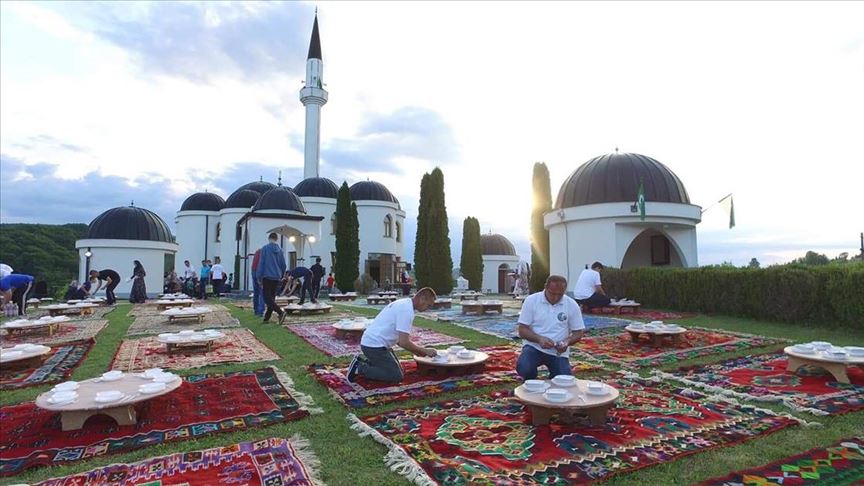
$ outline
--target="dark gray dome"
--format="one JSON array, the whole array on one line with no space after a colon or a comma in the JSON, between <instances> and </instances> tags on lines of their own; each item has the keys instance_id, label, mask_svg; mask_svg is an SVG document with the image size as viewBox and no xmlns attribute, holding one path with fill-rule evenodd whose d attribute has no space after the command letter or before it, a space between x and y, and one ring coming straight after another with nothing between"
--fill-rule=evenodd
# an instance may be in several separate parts
<instances>
[{"instance_id":1,"label":"dark gray dome","mask_svg":"<svg viewBox=\"0 0 864 486\"><path fill-rule=\"evenodd\" d=\"M482 255L500 255L517 256L513 245L507 238L499 234L485 234L481 236L481 243Z\"/></svg>"},{"instance_id":2,"label":"dark gray dome","mask_svg":"<svg viewBox=\"0 0 864 486\"><path fill-rule=\"evenodd\" d=\"M252 210L254 211L263 210L283 210L300 212L306 214L305 208L302 202L290 188L283 186L277 186L263 194L258 200Z\"/></svg>"},{"instance_id":3,"label":"dark gray dome","mask_svg":"<svg viewBox=\"0 0 864 486\"><path fill-rule=\"evenodd\" d=\"M257 192L262 195L277 185L262 180L260 181L255 181L245 184L237 189L235 192L243 190L252 190Z\"/></svg>"},{"instance_id":4,"label":"dark gray dome","mask_svg":"<svg viewBox=\"0 0 864 486\"><path fill-rule=\"evenodd\" d=\"M305 179L296 185L292 191L299 197L319 197L337 199L338 187L334 182L329 179L320 177L311 178Z\"/></svg>"},{"instance_id":5,"label":"dark gray dome","mask_svg":"<svg viewBox=\"0 0 864 486\"><path fill-rule=\"evenodd\" d=\"M238 190L231 194L225 202L224 208L243 208L248 209L253 207L257 202L261 195L258 191L247 189Z\"/></svg>"},{"instance_id":6,"label":"dark gray dome","mask_svg":"<svg viewBox=\"0 0 864 486\"><path fill-rule=\"evenodd\" d=\"M392 194L383 184L373 181L362 181L350 186L350 194L352 201L362 201L367 200L391 202L398 204L398 201Z\"/></svg>"},{"instance_id":7,"label":"dark gray dome","mask_svg":"<svg viewBox=\"0 0 864 486\"><path fill-rule=\"evenodd\" d=\"M677 176L663 164L649 157L640 154L616 153L596 157L583 164L572 173L560 188L555 206L556 209L609 202L636 202L640 180L644 185L645 200L649 202L664 202L690 204L689 197L683 184Z\"/></svg>"},{"instance_id":8,"label":"dark gray dome","mask_svg":"<svg viewBox=\"0 0 864 486\"><path fill-rule=\"evenodd\" d=\"M190 195L181 205L181 211L213 211L217 212L224 208L226 202L219 195L212 193L204 192L201 192Z\"/></svg>"},{"instance_id":9,"label":"dark gray dome","mask_svg":"<svg viewBox=\"0 0 864 486\"><path fill-rule=\"evenodd\" d=\"M158 215L144 208L130 206L110 209L95 218L89 225L86 239L115 239L156 241L173 243L174 239L166 223Z\"/></svg>"}]
</instances>

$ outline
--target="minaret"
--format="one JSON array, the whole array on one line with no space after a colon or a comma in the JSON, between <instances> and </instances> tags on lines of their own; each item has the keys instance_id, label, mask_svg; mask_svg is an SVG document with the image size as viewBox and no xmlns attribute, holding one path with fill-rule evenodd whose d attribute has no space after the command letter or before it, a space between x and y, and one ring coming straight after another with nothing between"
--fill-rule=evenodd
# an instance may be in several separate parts
<instances>
[{"instance_id":1,"label":"minaret","mask_svg":"<svg viewBox=\"0 0 864 486\"><path fill-rule=\"evenodd\" d=\"M319 176L320 138L320 125L321 107L328 101L328 93L323 87L323 66L317 17L317 10L315 17L307 60L305 86L300 92L300 100L306 108L305 133L304 179L315 177Z\"/></svg>"}]
</instances>

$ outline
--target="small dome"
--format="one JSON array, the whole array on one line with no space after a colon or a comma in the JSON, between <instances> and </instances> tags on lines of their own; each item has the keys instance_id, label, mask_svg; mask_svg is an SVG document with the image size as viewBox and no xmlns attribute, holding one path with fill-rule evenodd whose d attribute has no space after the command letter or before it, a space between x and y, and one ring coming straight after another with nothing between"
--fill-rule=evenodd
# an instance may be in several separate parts
<instances>
[{"instance_id":1,"label":"small dome","mask_svg":"<svg viewBox=\"0 0 864 486\"><path fill-rule=\"evenodd\" d=\"M334 182L329 179L320 177L311 178L305 179L296 185L292 191L299 197L319 197L337 199L338 187Z\"/></svg>"},{"instance_id":2,"label":"small dome","mask_svg":"<svg viewBox=\"0 0 864 486\"><path fill-rule=\"evenodd\" d=\"M481 236L481 241L482 255L498 255L517 256L515 249L511 242L505 237L499 234L485 234Z\"/></svg>"},{"instance_id":3,"label":"small dome","mask_svg":"<svg viewBox=\"0 0 864 486\"><path fill-rule=\"evenodd\" d=\"M174 239L166 223L158 215L144 208L130 206L110 209L95 218L89 225L86 239L115 239L156 241L173 243Z\"/></svg>"},{"instance_id":4,"label":"small dome","mask_svg":"<svg viewBox=\"0 0 864 486\"><path fill-rule=\"evenodd\" d=\"M259 192L248 189L239 189L229 196L225 203L224 208L243 208L248 209L253 207L257 202L261 195Z\"/></svg>"},{"instance_id":5,"label":"small dome","mask_svg":"<svg viewBox=\"0 0 864 486\"><path fill-rule=\"evenodd\" d=\"M264 210L276 210L297 211L305 214L306 210L302 202L292 190L287 187L281 186L277 186L263 194L258 200L252 209L253 211Z\"/></svg>"},{"instance_id":6,"label":"small dome","mask_svg":"<svg viewBox=\"0 0 864 486\"><path fill-rule=\"evenodd\" d=\"M350 194L352 201L362 201L367 200L391 202L399 205L398 201L387 188L383 184L373 181L362 181L356 183L350 187Z\"/></svg>"},{"instance_id":7,"label":"small dome","mask_svg":"<svg viewBox=\"0 0 864 486\"><path fill-rule=\"evenodd\" d=\"M243 190L252 190L258 192L259 194L263 194L272 189L277 185L261 180L263 181L254 181L246 184L238 188L235 192Z\"/></svg>"},{"instance_id":8,"label":"small dome","mask_svg":"<svg viewBox=\"0 0 864 486\"><path fill-rule=\"evenodd\" d=\"M182 203L180 211L212 211L217 212L224 208L226 202L219 195L212 193L204 192L200 192L191 195Z\"/></svg>"},{"instance_id":9,"label":"small dome","mask_svg":"<svg viewBox=\"0 0 864 486\"><path fill-rule=\"evenodd\" d=\"M560 188L555 206L556 209L610 202L636 202L640 180L643 184L645 200L649 202L665 202L687 204L691 202L682 181L663 164L649 157L640 154L616 153L596 157L583 164L572 173Z\"/></svg>"}]
</instances>

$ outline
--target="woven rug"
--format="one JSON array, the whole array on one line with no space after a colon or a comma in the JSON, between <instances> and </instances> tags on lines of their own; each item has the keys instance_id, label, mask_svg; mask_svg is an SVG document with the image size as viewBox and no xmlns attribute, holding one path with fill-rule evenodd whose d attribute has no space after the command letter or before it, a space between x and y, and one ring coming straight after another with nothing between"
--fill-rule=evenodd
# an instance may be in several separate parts
<instances>
[{"instance_id":1,"label":"woven rug","mask_svg":"<svg viewBox=\"0 0 864 486\"><path fill-rule=\"evenodd\" d=\"M127 315L132 317L152 315L158 315L165 310L163 309L159 309L157 304L153 303L148 303L144 304L134 304ZM194 306L204 306L212 308L214 312L228 312L228 309L223 305L214 303L210 303L213 301L201 300L195 300Z\"/></svg>"},{"instance_id":2,"label":"woven rug","mask_svg":"<svg viewBox=\"0 0 864 486\"><path fill-rule=\"evenodd\" d=\"M167 455L129 464L116 464L69 476L46 480L33 486L134 485L222 485L277 485L308 486L321 485L318 472L319 462L308 441L299 436L295 436L290 439L271 438L253 442L245 442L209 449Z\"/></svg>"},{"instance_id":3,"label":"woven rug","mask_svg":"<svg viewBox=\"0 0 864 486\"><path fill-rule=\"evenodd\" d=\"M329 356L337 357L342 356L357 355L360 351L359 339L352 341L335 337L336 331L332 326L333 320L328 323L318 324L286 326L288 330L296 334L315 348ZM422 346L449 345L465 342L464 340L445 335L425 328L414 327L410 339L416 344Z\"/></svg>"},{"instance_id":4,"label":"woven rug","mask_svg":"<svg viewBox=\"0 0 864 486\"><path fill-rule=\"evenodd\" d=\"M205 353L199 352L168 355L166 345L159 342L157 337L153 336L129 340L123 340L111 364L111 369L118 369L124 371L138 371L156 367L167 369L186 369L230 363L246 363L278 360L282 358L256 338L250 329L233 329L222 331L226 334L225 338L214 342L211 351Z\"/></svg>"},{"instance_id":5,"label":"woven rug","mask_svg":"<svg viewBox=\"0 0 864 486\"><path fill-rule=\"evenodd\" d=\"M399 360L405 375L403 381L396 385L367 380L359 375L354 384L347 380L347 365L322 365L314 364L307 367L311 374L321 383L328 388L335 397L350 408L360 408L433 396L443 392L457 391L504 383L514 383L522 379L514 372L520 348L510 345L479 348L490 355L484 371L478 374L442 377L432 377L417 374L416 360ZM579 362L571 362L573 373L598 370L598 366Z\"/></svg>"},{"instance_id":6,"label":"woven rug","mask_svg":"<svg viewBox=\"0 0 864 486\"><path fill-rule=\"evenodd\" d=\"M359 314L348 312L337 312L331 311L331 313L298 315L295 314L286 316L283 325L287 326L292 325L301 325L321 323L332 323L339 320L357 317L360 315ZM274 316L270 319L273 323L278 320L278 316Z\"/></svg>"},{"instance_id":7,"label":"woven rug","mask_svg":"<svg viewBox=\"0 0 864 486\"><path fill-rule=\"evenodd\" d=\"M416 484L583 484L673 460L683 456L756 438L799 423L797 419L768 411L717 399L658 380L648 380L620 375L604 380L622 391L616 406L611 409L605 426L592 426L585 422L563 424L553 420L550 425L533 426L529 412L506 391L460 400L440 402L418 408L395 411L359 419L349 414L353 428L363 435L369 435L389 448L385 461L393 470L415 479Z\"/></svg>"},{"instance_id":8,"label":"woven rug","mask_svg":"<svg viewBox=\"0 0 864 486\"><path fill-rule=\"evenodd\" d=\"M836 415L864 409L864 371L859 367L846 367L851 384L840 383L822 369L805 366L798 369L796 373L786 372L787 360L781 352L737 358L714 364L683 368L672 373L654 371L659 375L677 380L716 393L752 400L782 403L795 410L821 415Z\"/></svg>"},{"instance_id":9,"label":"woven rug","mask_svg":"<svg viewBox=\"0 0 864 486\"><path fill-rule=\"evenodd\" d=\"M447 321L452 324L486 334L507 339L520 339L517 333L518 315L512 317L478 316ZM621 319L607 317L584 315L583 319L586 329L620 328L628 326L632 321Z\"/></svg>"},{"instance_id":10,"label":"woven rug","mask_svg":"<svg viewBox=\"0 0 864 486\"><path fill-rule=\"evenodd\" d=\"M187 376L179 389L167 394L138 405L138 424L119 427L113 420L101 415L90 419L82 430L62 432L59 414L40 409L31 402L0 408L0 476L10 476L32 467L64 465L78 460L110 454L124 452L167 442L195 439L218 432L234 432L303 418L313 411L305 407L312 404L311 398L292 389L293 385L287 375L272 368L219 374Z\"/></svg>"},{"instance_id":11,"label":"woven rug","mask_svg":"<svg viewBox=\"0 0 864 486\"><path fill-rule=\"evenodd\" d=\"M0 374L0 390L6 390L53 383L66 380L83 361L95 342L92 340L53 347L47 357L39 367L19 370L9 370L5 366Z\"/></svg>"},{"instance_id":12,"label":"woven rug","mask_svg":"<svg viewBox=\"0 0 864 486\"><path fill-rule=\"evenodd\" d=\"M194 330L220 328L219 329L240 327L239 321L227 312L215 311L205 315L205 319L200 323L195 320L183 319L173 322L169 322L167 317L156 314L137 316L132 324L127 331L127 335L159 334L160 333L177 332L183 330Z\"/></svg>"},{"instance_id":13,"label":"woven rug","mask_svg":"<svg viewBox=\"0 0 864 486\"><path fill-rule=\"evenodd\" d=\"M672 312L648 310L639 310L641 311L633 314L629 313L624 313L620 315L620 317L651 321L655 320L668 321L676 320L695 317L698 314L690 312Z\"/></svg>"},{"instance_id":14,"label":"woven rug","mask_svg":"<svg viewBox=\"0 0 864 486\"><path fill-rule=\"evenodd\" d=\"M864 437L842 439L829 447L812 449L803 453L780 460L764 466L732 473L722 478L714 478L698 483L702 486L787 485L793 486L804 485L847 485L864 484Z\"/></svg>"},{"instance_id":15,"label":"woven rug","mask_svg":"<svg viewBox=\"0 0 864 486\"><path fill-rule=\"evenodd\" d=\"M55 333L51 337L45 332L37 334L29 333L21 335L11 336L7 334L0 335L0 343L4 347L11 346L21 343L25 343L38 344L52 346L62 344L88 340L94 338L109 322L103 319L88 319L86 320L80 320L64 322Z\"/></svg>"},{"instance_id":16,"label":"woven rug","mask_svg":"<svg viewBox=\"0 0 864 486\"><path fill-rule=\"evenodd\" d=\"M672 364L697 357L728 352L737 351L787 342L784 340L720 330L688 327L688 331L677 345L666 339L664 347L656 348L644 334L638 343L634 344L628 332L616 329L601 329L589 330L580 342L571 347L571 353L582 359L593 359L631 369Z\"/></svg>"}]
</instances>

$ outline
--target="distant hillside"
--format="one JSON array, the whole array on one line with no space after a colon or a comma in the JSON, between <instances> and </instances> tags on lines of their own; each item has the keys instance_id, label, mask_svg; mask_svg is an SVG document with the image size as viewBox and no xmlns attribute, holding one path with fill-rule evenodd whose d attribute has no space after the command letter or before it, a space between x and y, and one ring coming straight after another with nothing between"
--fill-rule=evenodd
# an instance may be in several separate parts
<instances>
[{"instance_id":1,"label":"distant hillside","mask_svg":"<svg viewBox=\"0 0 864 486\"><path fill-rule=\"evenodd\" d=\"M82 224L48 225L44 224L0 224L0 262L10 265L16 272L33 275L37 281L47 281L49 288L49 294L54 294L58 289L65 288L71 279L77 279L78 265L78 257L75 248L75 241L85 237L88 225Z\"/></svg>"}]
</instances>

